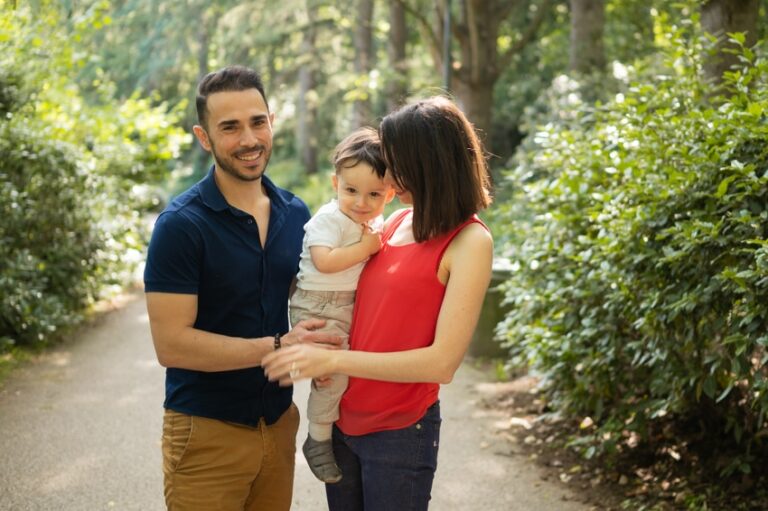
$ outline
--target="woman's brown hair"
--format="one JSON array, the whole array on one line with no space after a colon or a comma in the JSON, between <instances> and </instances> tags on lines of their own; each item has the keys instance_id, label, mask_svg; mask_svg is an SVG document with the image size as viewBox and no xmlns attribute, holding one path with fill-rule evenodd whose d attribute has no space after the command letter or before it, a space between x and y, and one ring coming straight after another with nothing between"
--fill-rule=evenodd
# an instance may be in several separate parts
<instances>
[{"instance_id":1,"label":"woman's brown hair","mask_svg":"<svg viewBox=\"0 0 768 511\"><path fill-rule=\"evenodd\" d=\"M384 157L397 185L412 194L414 212L413 225L414 237L418 243L449 232L473 215L490 204L488 168L483 147L472 125L460 109L448 98L436 96L401 107L384 118L379 129Z\"/></svg>"}]
</instances>

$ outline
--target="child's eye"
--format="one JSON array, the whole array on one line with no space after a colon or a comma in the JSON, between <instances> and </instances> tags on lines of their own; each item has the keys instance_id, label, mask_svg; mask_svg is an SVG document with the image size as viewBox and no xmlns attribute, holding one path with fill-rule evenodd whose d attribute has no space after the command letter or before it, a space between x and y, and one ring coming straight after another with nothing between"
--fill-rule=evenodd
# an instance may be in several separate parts
<instances>
[{"instance_id":1,"label":"child's eye","mask_svg":"<svg viewBox=\"0 0 768 511\"><path fill-rule=\"evenodd\" d=\"M346 190L347 193L355 193L356 191L356 189L349 187L347 187Z\"/></svg>"},{"instance_id":2,"label":"child's eye","mask_svg":"<svg viewBox=\"0 0 768 511\"><path fill-rule=\"evenodd\" d=\"M382 195L378 192L373 192L369 195L371 195L371 197L376 198L380 197Z\"/></svg>"}]
</instances>

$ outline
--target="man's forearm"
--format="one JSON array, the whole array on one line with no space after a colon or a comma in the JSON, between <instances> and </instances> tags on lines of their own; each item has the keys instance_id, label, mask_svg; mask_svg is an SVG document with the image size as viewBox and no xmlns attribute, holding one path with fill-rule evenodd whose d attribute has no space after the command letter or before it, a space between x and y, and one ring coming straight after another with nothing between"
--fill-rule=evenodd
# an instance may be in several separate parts
<instances>
[{"instance_id":1,"label":"man's forearm","mask_svg":"<svg viewBox=\"0 0 768 511\"><path fill-rule=\"evenodd\" d=\"M272 336L251 339L232 337L200 330L192 327L187 327L175 332L161 332L159 327L153 326L152 333L159 363L163 366L209 372L233 370L260 366L262 357L274 350L274 340Z\"/></svg>"}]
</instances>

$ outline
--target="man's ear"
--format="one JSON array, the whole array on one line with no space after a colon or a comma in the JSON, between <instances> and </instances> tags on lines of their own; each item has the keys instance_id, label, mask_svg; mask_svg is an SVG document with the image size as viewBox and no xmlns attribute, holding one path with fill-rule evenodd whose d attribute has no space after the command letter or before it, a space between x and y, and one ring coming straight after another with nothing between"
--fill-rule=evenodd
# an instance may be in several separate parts
<instances>
[{"instance_id":1,"label":"man's ear","mask_svg":"<svg viewBox=\"0 0 768 511\"><path fill-rule=\"evenodd\" d=\"M211 151L211 146L210 141L208 135L206 131L202 126L198 125L193 125L193 131L195 135L203 149L209 152Z\"/></svg>"}]
</instances>

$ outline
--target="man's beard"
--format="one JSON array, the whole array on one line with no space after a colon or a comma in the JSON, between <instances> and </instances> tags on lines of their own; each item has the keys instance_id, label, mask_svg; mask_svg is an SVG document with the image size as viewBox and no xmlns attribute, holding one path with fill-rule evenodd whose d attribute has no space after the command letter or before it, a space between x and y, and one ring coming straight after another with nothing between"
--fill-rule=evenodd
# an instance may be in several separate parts
<instances>
[{"instance_id":1,"label":"man's beard","mask_svg":"<svg viewBox=\"0 0 768 511\"><path fill-rule=\"evenodd\" d=\"M235 155L255 151L262 151L262 157L264 161L261 171L256 174L244 174L238 170L233 163L232 158L226 158L220 157L216 150L215 145L210 140L211 152L215 161L219 168L231 176L242 181L250 182L259 180L263 175L269 162L271 156L271 152L267 152L267 148L263 145L257 145L253 147L238 151Z\"/></svg>"}]
</instances>

